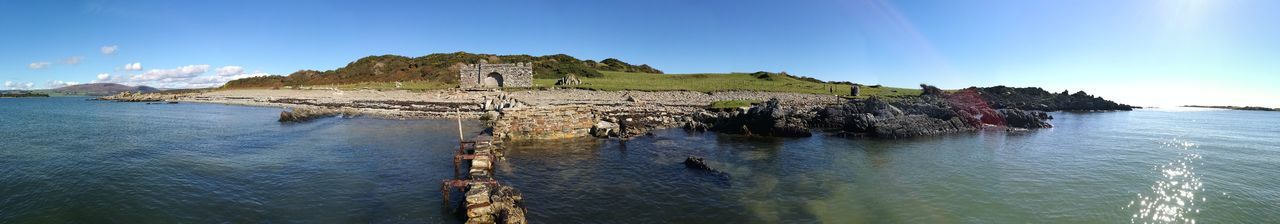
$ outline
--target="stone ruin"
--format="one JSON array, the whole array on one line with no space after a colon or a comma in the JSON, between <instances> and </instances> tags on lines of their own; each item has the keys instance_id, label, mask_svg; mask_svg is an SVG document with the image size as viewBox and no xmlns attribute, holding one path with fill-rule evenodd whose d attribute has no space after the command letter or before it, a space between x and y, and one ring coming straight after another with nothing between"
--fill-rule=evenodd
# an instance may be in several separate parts
<instances>
[{"instance_id":1,"label":"stone ruin","mask_svg":"<svg viewBox=\"0 0 1280 224\"><path fill-rule=\"evenodd\" d=\"M560 86L573 86L580 85L582 82L578 79L577 79L575 75L571 74L569 74L556 81L555 85Z\"/></svg>"},{"instance_id":2,"label":"stone ruin","mask_svg":"<svg viewBox=\"0 0 1280 224\"><path fill-rule=\"evenodd\" d=\"M471 64L463 65L460 71L459 83L461 88L467 89L486 88L521 87L532 87L533 73L532 63L520 63L488 64L486 60L482 60L477 64Z\"/></svg>"}]
</instances>

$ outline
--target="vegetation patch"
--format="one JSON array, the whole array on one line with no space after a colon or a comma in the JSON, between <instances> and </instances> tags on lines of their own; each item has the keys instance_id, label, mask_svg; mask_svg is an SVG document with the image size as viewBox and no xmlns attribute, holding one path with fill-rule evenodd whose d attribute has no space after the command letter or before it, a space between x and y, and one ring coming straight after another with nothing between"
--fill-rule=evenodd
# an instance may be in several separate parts
<instances>
[{"instance_id":1,"label":"vegetation patch","mask_svg":"<svg viewBox=\"0 0 1280 224\"><path fill-rule=\"evenodd\" d=\"M357 60L337 69L324 71L306 70L295 72L287 76L268 76L239 79L227 83L222 88L228 89L251 88L272 88L332 85L346 85L366 83L417 82L439 83L457 86L461 65L478 63L483 60L489 63L533 63L535 78L557 79L572 74L581 77L602 77L601 71L612 71L661 74L662 71L643 64L635 65L611 58L598 62L590 60L582 60L563 54L541 56L477 54L462 52L433 54L413 58L396 55L369 56Z\"/></svg>"}]
</instances>

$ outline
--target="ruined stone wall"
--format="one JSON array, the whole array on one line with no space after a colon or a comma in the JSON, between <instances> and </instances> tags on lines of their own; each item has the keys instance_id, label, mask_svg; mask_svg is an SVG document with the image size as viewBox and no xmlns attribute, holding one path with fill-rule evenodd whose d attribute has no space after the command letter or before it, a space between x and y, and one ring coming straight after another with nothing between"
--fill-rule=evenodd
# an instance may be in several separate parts
<instances>
[{"instance_id":1,"label":"ruined stone wall","mask_svg":"<svg viewBox=\"0 0 1280 224\"><path fill-rule=\"evenodd\" d=\"M502 87L532 87L533 74L532 63L491 64L488 64L482 61L481 63L464 65L460 70L460 88L495 88L490 86L485 86L483 81L490 73L499 73L502 77Z\"/></svg>"},{"instance_id":2,"label":"ruined stone wall","mask_svg":"<svg viewBox=\"0 0 1280 224\"><path fill-rule=\"evenodd\" d=\"M547 107L525 107L508 109L503 111L501 116L494 124L495 137L513 140L540 139L558 139L589 136L592 126L601 118L588 106L551 106Z\"/></svg>"}]
</instances>

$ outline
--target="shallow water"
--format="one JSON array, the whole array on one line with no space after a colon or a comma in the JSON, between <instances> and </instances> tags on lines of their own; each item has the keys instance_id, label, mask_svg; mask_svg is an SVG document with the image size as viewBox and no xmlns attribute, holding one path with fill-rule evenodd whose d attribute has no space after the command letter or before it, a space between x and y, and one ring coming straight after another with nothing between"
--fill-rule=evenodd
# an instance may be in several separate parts
<instances>
[{"instance_id":1,"label":"shallow water","mask_svg":"<svg viewBox=\"0 0 1280 224\"><path fill-rule=\"evenodd\" d=\"M1014 133L995 131L891 141L816 136L811 138L759 138L668 130L628 141L588 139L510 143L507 160L498 164L498 178L523 190L533 223L616 222L639 223L773 223L777 222L876 223L1088 223L1147 222L1264 223L1280 219L1280 173L1280 125L1280 113L1176 108L1102 113L1053 113L1056 128ZM274 121L280 109L202 104L155 105L85 101L81 98L0 99L0 209L0 223L63 222L356 222L435 223L460 221L441 209L438 181L452 176L451 153L457 139L454 121L411 121L329 118L301 124L280 124ZM728 179L685 169L681 163L688 154L705 157L712 166L731 174ZM477 122L466 122L468 131L480 128Z\"/></svg>"}]
</instances>

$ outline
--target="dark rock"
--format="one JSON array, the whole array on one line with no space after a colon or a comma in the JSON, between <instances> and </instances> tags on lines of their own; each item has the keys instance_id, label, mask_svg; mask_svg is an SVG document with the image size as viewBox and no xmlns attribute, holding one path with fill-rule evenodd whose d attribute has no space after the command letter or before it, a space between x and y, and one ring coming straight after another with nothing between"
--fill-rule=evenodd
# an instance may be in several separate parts
<instances>
[{"instance_id":1,"label":"dark rock","mask_svg":"<svg viewBox=\"0 0 1280 224\"><path fill-rule=\"evenodd\" d=\"M710 167L706 164L704 159L699 157L692 156L688 156L683 163L687 168L702 171L708 172L724 178L728 178L729 174Z\"/></svg>"},{"instance_id":2,"label":"dark rock","mask_svg":"<svg viewBox=\"0 0 1280 224\"><path fill-rule=\"evenodd\" d=\"M278 120L280 122L304 122L318 118L349 114L355 114L353 113L347 113L341 110L325 108L295 108L288 111L282 111Z\"/></svg>"},{"instance_id":3,"label":"dark rock","mask_svg":"<svg viewBox=\"0 0 1280 224\"><path fill-rule=\"evenodd\" d=\"M703 123L699 125L685 125L689 127L704 128L724 133L768 136L783 137L812 137L809 122L814 116L811 111L781 106L777 99L772 99L763 104L751 107L745 111L720 112L713 114L694 114L694 122Z\"/></svg>"},{"instance_id":4,"label":"dark rock","mask_svg":"<svg viewBox=\"0 0 1280 224\"><path fill-rule=\"evenodd\" d=\"M921 95L924 96L931 95L936 96L940 96L944 94L944 92L939 88L935 86L924 84L920 84L922 91Z\"/></svg>"},{"instance_id":5,"label":"dark rock","mask_svg":"<svg viewBox=\"0 0 1280 224\"><path fill-rule=\"evenodd\" d=\"M836 105L819 110L813 122L827 124L826 129L850 136L867 136L879 138L895 139L963 132L976 130L979 126L975 118L967 112L962 110L957 110L944 98L940 96L923 96L903 99L898 99L892 102L885 101L875 97L864 100L851 100L841 105Z\"/></svg>"},{"instance_id":6,"label":"dark rock","mask_svg":"<svg viewBox=\"0 0 1280 224\"><path fill-rule=\"evenodd\" d=\"M776 98L768 101L762 106L757 106L750 109L746 115L747 122L745 124L750 131L758 135L784 137L809 137L812 135L806 117L797 110L793 108L785 108L780 106Z\"/></svg>"},{"instance_id":7,"label":"dark rock","mask_svg":"<svg viewBox=\"0 0 1280 224\"><path fill-rule=\"evenodd\" d=\"M1047 113L1040 111L1028 111L1016 109L1000 109L995 111L999 112L999 117L1003 119L1005 123L1008 127L1024 128L1028 129L1039 128L1048 128L1053 126L1043 120L1048 118Z\"/></svg>"},{"instance_id":8,"label":"dark rock","mask_svg":"<svg viewBox=\"0 0 1280 224\"><path fill-rule=\"evenodd\" d=\"M1014 109L1048 111L1120 110L1124 111L1131 110L1137 107L1111 101L1079 91L1073 94L1068 94L1065 90L1060 93L1051 93L1037 87L1017 88L1002 86L995 86L982 88L972 87L966 90L974 91L979 94L983 100L990 103L991 107L997 109Z\"/></svg>"},{"instance_id":9,"label":"dark rock","mask_svg":"<svg viewBox=\"0 0 1280 224\"><path fill-rule=\"evenodd\" d=\"M715 170L708 166L703 158L692 156L688 156L683 163L687 168L701 170L710 171Z\"/></svg>"}]
</instances>

